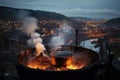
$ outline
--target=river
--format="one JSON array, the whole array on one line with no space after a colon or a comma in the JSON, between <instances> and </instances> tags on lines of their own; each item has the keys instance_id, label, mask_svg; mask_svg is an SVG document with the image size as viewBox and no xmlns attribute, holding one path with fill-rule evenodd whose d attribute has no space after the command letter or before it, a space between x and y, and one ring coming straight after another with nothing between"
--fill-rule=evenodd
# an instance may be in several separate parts
<instances>
[{"instance_id":1,"label":"river","mask_svg":"<svg viewBox=\"0 0 120 80\"><path fill-rule=\"evenodd\" d=\"M99 52L100 49L99 47L95 47L96 46L96 43L94 43L94 42L97 42L98 39L97 38L89 39L88 40L81 41L80 46L84 47L84 48L87 48L92 50L96 52ZM92 43L93 42L93 43Z\"/></svg>"}]
</instances>

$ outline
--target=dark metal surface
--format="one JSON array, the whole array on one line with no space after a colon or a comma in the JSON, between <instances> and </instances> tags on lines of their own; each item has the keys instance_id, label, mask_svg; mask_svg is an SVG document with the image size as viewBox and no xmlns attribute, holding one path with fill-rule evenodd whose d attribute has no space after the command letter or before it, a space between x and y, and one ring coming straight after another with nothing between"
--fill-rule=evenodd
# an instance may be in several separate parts
<instances>
[{"instance_id":1,"label":"dark metal surface","mask_svg":"<svg viewBox=\"0 0 120 80\"><path fill-rule=\"evenodd\" d=\"M62 67L67 66L71 64L72 64L72 52L64 51L55 51L55 52L51 57L51 62L53 66Z\"/></svg>"}]
</instances>

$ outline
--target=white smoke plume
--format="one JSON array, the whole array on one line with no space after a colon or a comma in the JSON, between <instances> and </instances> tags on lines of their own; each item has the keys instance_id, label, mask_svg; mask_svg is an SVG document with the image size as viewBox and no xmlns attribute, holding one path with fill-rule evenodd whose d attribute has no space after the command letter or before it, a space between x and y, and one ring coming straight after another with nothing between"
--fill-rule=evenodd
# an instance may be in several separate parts
<instances>
[{"instance_id":1,"label":"white smoke plume","mask_svg":"<svg viewBox=\"0 0 120 80\"><path fill-rule=\"evenodd\" d=\"M34 36L35 31L38 27L37 26L37 19L33 17L28 17L24 19L22 25L22 31L28 35L28 36L33 35Z\"/></svg>"},{"instance_id":2,"label":"white smoke plume","mask_svg":"<svg viewBox=\"0 0 120 80\"><path fill-rule=\"evenodd\" d=\"M71 38L73 33L74 35L74 29L65 21L64 21L60 23L59 28L57 28L55 32L56 32L54 36L52 37L50 41L50 45L51 45L55 46L51 48L53 49L56 49L61 47L61 45L69 45L73 42L69 42L70 36Z\"/></svg>"},{"instance_id":3,"label":"white smoke plume","mask_svg":"<svg viewBox=\"0 0 120 80\"><path fill-rule=\"evenodd\" d=\"M27 41L28 46L34 48L35 46L36 50L36 56L38 56L46 50L46 49L42 43L42 38L41 38L39 33L35 32L36 30L37 29L38 29L37 23L38 21L36 18L32 17L31 17L26 14L27 15L23 15L25 16L21 18L22 20L22 29L23 33L28 34L26 35L30 36L30 40L29 38ZM24 13L25 13L25 12L24 11Z\"/></svg>"}]
</instances>

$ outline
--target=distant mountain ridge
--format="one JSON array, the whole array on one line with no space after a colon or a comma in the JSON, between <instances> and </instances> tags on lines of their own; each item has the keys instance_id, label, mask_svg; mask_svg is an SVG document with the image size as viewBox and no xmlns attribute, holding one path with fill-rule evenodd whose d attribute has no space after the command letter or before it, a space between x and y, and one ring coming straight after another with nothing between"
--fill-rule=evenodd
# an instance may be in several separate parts
<instances>
[{"instance_id":1,"label":"distant mountain ridge","mask_svg":"<svg viewBox=\"0 0 120 80\"><path fill-rule=\"evenodd\" d=\"M120 17L118 18L111 19L105 22L104 24L108 26L110 26L119 25L120 27Z\"/></svg>"},{"instance_id":2,"label":"distant mountain ridge","mask_svg":"<svg viewBox=\"0 0 120 80\"><path fill-rule=\"evenodd\" d=\"M70 18L58 13L45 11L36 10L24 9L20 9L8 7L0 6L0 12L1 10L0 15L0 20L6 20L10 19L11 20L17 20L17 15L18 15L20 11L26 11L30 12L30 16L36 17L38 20L49 19L62 20L66 19L64 20L70 20Z\"/></svg>"},{"instance_id":3,"label":"distant mountain ridge","mask_svg":"<svg viewBox=\"0 0 120 80\"><path fill-rule=\"evenodd\" d=\"M79 20L90 21L92 20L93 21L106 20L104 19L95 18L83 17L70 17L70 18Z\"/></svg>"},{"instance_id":4,"label":"distant mountain ridge","mask_svg":"<svg viewBox=\"0 0 120 80\"><path fill-rule=\"evenodd\" d=\"M72 17L70 18L75 19L85 20L88 21L86 20L90 20L90 18L82 17Z\"/></svg>"}]
</instances>

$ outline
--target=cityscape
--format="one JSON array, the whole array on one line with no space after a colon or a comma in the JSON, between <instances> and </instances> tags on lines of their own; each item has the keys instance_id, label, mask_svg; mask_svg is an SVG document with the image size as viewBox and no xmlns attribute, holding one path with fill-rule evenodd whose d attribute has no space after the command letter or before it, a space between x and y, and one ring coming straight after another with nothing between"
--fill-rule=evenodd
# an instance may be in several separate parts
<instances>
[{"instance_id":1,"label":"cityscape","mask_svg":"<svg viewBox=\"0 0 120 80\"><path fill-rule=\"evenodd\" d=\"M37 21L36 26L37 24L37 28L35 32L39 33L43 41L42 43L45 45L49 45L50 41L51 41L52 37L56 36L65 37L67 38L64 43L65 44L60 43L63 45L75 46L86 48L87 48L96 52L101 56L103 64L105 64L109 63L110 67L114 65L116 70L119 72L114 74L116 75L115 77L117 78L112 77L116 80L119 80L120 78L119 76L117 76L120 72L120 53L119 55L120 49L120 17L109 19L98 19L83 17L67 17L63 15L56 13L52 12L54 13L45 12L45 13L48 13L44 15L44 11L38 12L33 10L27 10L27 9L24 11L30 12L30 17L33 17L38 20ZM0 80L20 80L15 68L15 66L14 64L16 56L18 55L20 50L23 50L29 48L27 44L27 40L30 39L30 36L26 35L22 30L24 25L23 23L25 22L25 18L22 19L22 22L21 20L16 18L12 11L13 9L13 12L16 12L21 9L12 8L0 6L0 10L3 11L3 12L0 13ZM110 79L102 79L105 77L105 73L106 69L103 69L97 74L103 77L94 80L112 80ZM59 32L63 30L65 25L68 26L65 30L66 32ZM10 15L6 15L7 13L8 12L5 13L4 11L7 11L8 9L11 13ZM40 17L42 16L36 15L42 13L43 12L44 16ZM76 37L75 31L78 30L78 33ZM69 32L71 33L67 32L67 30L71 29L73 30ZM112 55L113 56L114 55L113 59L110 57L112 53ZM34 13L38 13L36 14L34 16ZM63 18L58 18L61 16ZM107 66L107 68L111 68L109 67ZM111 75L113 74L109 74L109 76ZM55 13L54 14L54 15L51 14ZM109 61L112 60L112 62ZM13 15L14 15L14 17L12 16Z\"/></svg>"}]
</instances>

